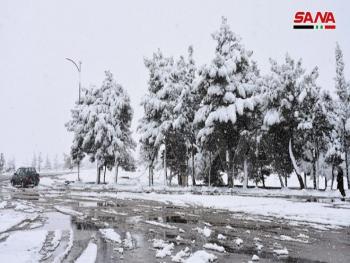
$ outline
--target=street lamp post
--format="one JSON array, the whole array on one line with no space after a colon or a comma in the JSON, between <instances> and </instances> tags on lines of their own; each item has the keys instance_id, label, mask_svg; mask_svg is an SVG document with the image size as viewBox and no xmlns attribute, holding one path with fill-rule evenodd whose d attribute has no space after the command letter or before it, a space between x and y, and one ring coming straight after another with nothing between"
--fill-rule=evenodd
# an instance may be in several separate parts
<instances>
[{"instance_id":1,"label":"street lamp post","mask_svg":"<svg viewBox=\"0 0 350 263\"><path fill-rule=\"evenodd\" d=\"M67 60L74 64L74 65L78 71L79 79L79 89L78 102L80 105L81 101L81 70L82 62L80 61L77 63L73 60L69 58L66 58L66 60ZM78 181L80 181L80 161L79 159L77 167L78 169Z\"/></svg>"}]
</instances>

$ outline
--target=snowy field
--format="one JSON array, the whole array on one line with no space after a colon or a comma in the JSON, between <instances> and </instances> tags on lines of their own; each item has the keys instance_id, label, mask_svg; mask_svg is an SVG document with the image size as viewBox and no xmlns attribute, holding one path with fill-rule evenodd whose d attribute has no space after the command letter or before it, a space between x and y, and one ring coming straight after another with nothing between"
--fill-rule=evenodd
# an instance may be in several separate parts
<instances>
[{"instance_id":1,"label":"snowy field","mask_svg":"<svg viewBox=\"0 0 350 263\"><path fill-rule=\"evenodd\" d=\"M52 177L44 177L41 182L42 187L60 185L64 185L64 182L71 182L66 186L73 190L80 190L91 191L87 195L91 197L101 197L105 196L119 198L139 199L166 202L183 206L199 206L218 209L225 209L234 212L239 212L254 215L266 216L282 218L299 222L308 222L312 224L322 224L333 227L340 226L350 226L350 207L349 203L340 201L340 193L336 190L318 191L309 189L305 190L275 189L271 190L256 188L251 188L247 189L239 188L229 189L225 187L206 187L194 186L184 187L170 186L164 187L164 181L161 175L157 176L154 187L148 187L147 175L143 172L121 172L117 184L114 181L113 172L106 174L106 180L107 184L98 185L94 184L95 178L95 170L83 170L80 175L81 181L76 183L77 174L74 173ZM276 186L278 182L278 178L272 175L266 181L266 186ZM288 185L297 186L297 182L296 178L291 178ZM102 193L101 190L107 190ZM350 194L350 190L346 193ZM252 182L249 183L253 186Z\"/></svg>"},{"instance_id":2,"label":"snowy field","mask_svg":"<svg viewBox=\"0 0 350 263\"><path fill-rule=\"evenodd\" d=\"M350 226L350 205L348 201L340 202L338 191L291 190L287 189L277 190L250 189L237 188L233 189L195 186L183 187L172 186L164 187L162 175L157 176L156 185L151 188L147 186L147 175L141 171L132 173L120 172L118 183L114 182L113 173L106 174L107 184L95 185L95 170L81 170L81 182L76 182L77 173L43 173L39 187L22 190L11 187L6 181L1 182L3 191L0 196L0 258L6 262L112 262L118 258L126 262L249 262L272 262L271 258L275 260L309 256L305 251L302 256L296 253L301 249L324 249L320 254L326 260L332 255L326 246L331 242L341 244L346 237L341 234ZM339 245L334 253L338 253L344 249ZM344 252L341 259L350 258ZM322 246L314 241L322 239Z\"/></svg>"}]
</instances>

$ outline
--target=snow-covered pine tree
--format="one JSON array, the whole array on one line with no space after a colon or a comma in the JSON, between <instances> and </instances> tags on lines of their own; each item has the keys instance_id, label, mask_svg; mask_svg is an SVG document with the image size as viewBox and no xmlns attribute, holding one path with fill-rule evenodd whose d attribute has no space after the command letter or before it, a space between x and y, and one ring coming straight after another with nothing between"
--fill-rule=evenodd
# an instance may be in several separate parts
<instances>
[{"instance_id":1,"label":"snow-covered pine tree","mask_svg":"<svg viewBox=\"0 0 350 263\"><path fill-rule=\"evenodd\" d=\"M134 169L134 159L132 155L132 150L136 147L135 143L131 137L131 132L130 127L133 114L128 94L124 90L121 85L117 84L109 71L105 71L106 76L101 88L92 88L88 90L84 90L80 103L77 103L75 108L72 112L72 120L67 123L68 130L74 132L74 137L72 149L73 154L76 148L77 155L72 154L73 158L79 158L79 153L82 152L90 155L90 161L96 161L97 165L97 183L101 182L101 171L103 167L110 170L115 166L115 180L117 180L119 166L126 170Z\"/></svg>"},{"instance_id":2,"label":"snow-covered pine tree","mask_svg":"<svg viewBox=\"0 0 350 263\"><path fill-rule=\"evenodd\" d=\"M2 174L3 170L4 172L6 162L5 159L4 155L2 152L0 155L0 174Z\"/></svg>"},{"instance_id":3,"label":"snow-covered pine tree","mask_svg":"<svg viewBox=\"0 0 350 263\"><path fill-rule=\"evenodd\" d=\"M349 166L349 156L350 134L350 87L349 83L345 80L344 67L345 67L343 59L343 54L341 48L337 42L335 51L336 67L335 87L338 98L338 115L340 122L337 128L341 131L341 141L342 149L341 149L345 156L345 166L347 181L348 189L350 189Z\"/></svg>"},{"instance_id":4,"label":"snow-covered pine tree","mask_svg":"<svg viewBox=\"0 0 350 263\"><path fill-rule=\"evenodd\" d=\"M39 152L37 160L37 166L39 173L41 171L43 160L41 152Z\"/></svg>"},{"instance_id":5,"label":"snow-covered pine tree","mask_svg":"<svg viewBox=\"0 0 350 263\"><path fill-rule=\"evenodd\" d=\"M297 175L301 190L304 188L304 183L299 170L296 164L296 159L300 158L301 151L293 149L294 141L298 139L295 135L299 122L296 114L299 107L300 94L309 86L306 82L305 71L302 67L301 60L295 62L287 53L284 64L278 65L276 61L270 59L271 67L271 74L265 78L264 102L265 112L263 128L268 131L264 138L268 141L267 145L269 145L268 151L272 158L274 168L280 178L281 186L284 187L284 184L281 175L286 178L294 169Z\"/></svg>"},{"instance_id":6,"label":"snow-covered pine tree","mask_svg":"<svg viewBox=\"0 0 350 263\"><path fill-rule=\"evenodd\" d=\"M15 158L10 158L12 159L8 160L6 170L8 172L12 172L16 170L16 162Z\"/></svg>"},{"instance_id":7,"label":"snow-covered pine tree","mask_svg":"<svg viewBox=\"0 0 350 263\"><path fill-rule=\"evenodd\" d=\"M105 71L106 77L100 89L95 94L94 110L96 111L97 120L94 127L95 133L96 135L94 145L96 150L95 157L99 165L104 166L111 170L114 165L115 171L115 180L117 183L118 171L119 167L129 171L134 169L134 159L132 153L136 146L136 145L131 136L131 132L130 128L133 115L133 111L130 104L130 98L122 86L116 83L111 72Z\"/></svg>"},{"instance_id":8,"label":"snow-covered pine tree","mask_svg":"<svg viewBox=\"0 0 350 263\"><path fill-rule=\"evenodd\" d=\"M313 183L314 189L319 189L320 163L325 155L330 138L332 129L331 120L333 108L332 99L328 93L324 92L320 93L320 87L316 85L316 80L318 76L318 70L316 67L313 72L304 78L304 86L302 91L298 98L299 108L295 113L298 123L297 129L294 135L299 138L293 142L298 143L302 153L301 158L306 162L310 162L312 166Z\"/></svg>"},{"instance_id":9,"label":"snow-covered pine tree","mask_svg":"<svg viewBox=\"0 0 350 263\"><path fill-rule=\"evenodd\" d=\"M57 153L54 158L53 165L53 169L57 171L58 170L60 165L59 164L58 157Z\"/></svg>"},{"instance_id":10,"label":"snow-covered pine tree","mask_svg":"<svg viewBox=\"0 0 350 263\"><path fill-rule=\"evenodd\" d=\"M48 155L46 155L45 163L44 168L47 170L51 170L52 168L50 160Z\"/></svg>"},{"instance_id":11,"label":"snow-covered pine tree","mask_svg":"<svg viewBox=\"0 0 350 263\"><path fill-rule=\"evenodd\" d=\"M37 157L35 153L33 153L32 161L31 165L33 166L31 167L37 168Z\"/></svg>"},{"instance_id":12,"label":"snow-covered pine tree","mask_svg":"<svg viewBox=\"0 0 350 263\"><path fill-rule=\"evenodd\" d=\"M193 49L191 45L188 50L188 61L186 62L182 56L178 62L177 61L178 72L180 76L176 85L180 86L180 89L175 89L181 91L180 95L178 97L174 110L173 109L174 117L173 128L183 137L187 150L187 159L191 158L191 169L192 185L196 185L195 174L195 162L194 158L197 151L195 133L195 129L193 123L195 113L198 108L200 102L199 97L193 90L194 85L194 80L196 76L196 66L193 57Z\"/></svg>"},{"instance_id":13,"label":"snow-covered pine tree","mask_svg":"<svg viewBox=\"0 0 350 263\"><path fill-rule=\"evenodd\" d=\"M74 169L73 168L72 159L70 155L64 153L63 156L63 169L70 170Z\"/></svg>"},{"instance_id":14,"label":"snow-covered pine tree","mask_svg":"<svg viewBox=\"0 0 350 263\"><path fill-rule=\"evenodd\" d=\"M229 186L233 187L233 167L234 153L239 144L243 142L251 129L250 124L251 112L255 110L259 100L254 96L257 90L256 80L257 78L257 71L251 59L252 52L245 49L241 42L240 38L232 32L227 22L226 18L222 18L222 23L219 30L212 35L214 40L217 42L215 53L215 57L210 64L202 67L199 71L199 79L195 88L196 92L201 98L200 106L195 115L194 122L198 129L197 140L202 149L209 152L212 165L209 175L211 183L220 183L219 174L220 166L224 168L228 175ZM228 157L228 165L226 165L226 154Z\"/></svg>"},{"instance_id":15,"label":"snow-covered pine tree","mask_svg":"<svg viewBox=\"0 0 350 263\"><path fill-rule=\"evenodd\" d=\"M168 84L172 68L174 63L172 58L164 57L161 51L158 50L151 59L145 59L144 61L145 65L149 72L148 88L148 92L144 97L141 103L144 109L144 115L139 122L138 131L140 135L141 151L141 156L148 165L150 182L153 182L153 171L156 159L161 145L165 144L164 159L166 159L166 134L172 124L171 115L171 110L175 107L169 102L174 100L169 98L173 92ZM167 180L166 167L166 161L164 161L165 180Z\"/></svg>"},{"instance_id":16,"label":"snow-covered pine tree","mask_svg":"<svg viewBox=\"0 0 350 263\"><path fill-rule=\"evenodd\" d=\"M172 113L167 117L171 122L166 131L167 153L167 167L169 167L171 176L177 176L179 185L187 185L188 181L188 175L189 167L188 162L192 155L192 165L193 167L195 148L195 137L193 125L194 114L198 106L197 96L193 91L193 81L195 77L196 69L193 57L193 48L189 47L188 61L182 55L173 65L170 76L166 84L166 89L168 89L171 94L168 98L170 108L168 110ZM192 184L195 185L194 171L192 168Z\"/></svg>"}]
</instances>

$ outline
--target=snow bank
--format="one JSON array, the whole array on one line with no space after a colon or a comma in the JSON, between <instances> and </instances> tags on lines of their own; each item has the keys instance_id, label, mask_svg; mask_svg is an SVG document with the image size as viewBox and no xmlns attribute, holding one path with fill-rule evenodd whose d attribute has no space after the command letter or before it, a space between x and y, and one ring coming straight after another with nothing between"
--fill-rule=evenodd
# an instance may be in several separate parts
<instances>
[{"instance_id":1,"label":"snow bank","mask_svg":"<svg viewBox=\"0 0 350 263\"><path fill-rule=\"evenodd\" d=\"M298 221L303 223L305 222L329 225L332 226L343 226L345 227L350 225L350 204L347 203L340 207L333 208L330 204L300 201L281 198L255 197L248 196L208 195L178 194L161 194L151 193L147 194L143 193L134 193L122 192L117 194L118 198L142 199L149 200L167 202L173 202L179 205L187 205L200 206L219 209L225 209L234 212L239 212L270 217L284 218L285 219Z\"/></svg>"},{"instance_id":2,"label":"snow bank","mask_svg":"<svg viewBox=\"0 0 350 263\"><path fill-rule=\"evenodd\" d=\"M71 208L60 206L54 206L55 209L60 212L64 214L66 214L74 216L83 216L83 213L73 210Z\"/></svg>"},{"instance_id":3,"label":"snow bank","mask_svg":"<svg viewBox=\"0 0 350 263\"><path fill-rule=\"evenodd\" d=\"M102 235L104 238L113 242L115 242L121 244L122 241L120 235L113 229L109 228L107 229L101 229L99 230Z\"/></svg>"},{"instance_id":4,"label":"snow bank","mask_svg":"<svg viewBox=\"0 0 350 263\"><path fill-rule=\"evenodd\" d=\"M27 220L32 221L36 219L38 215L36 214L28 214L15 211L7 209L0 211L0 233L7 231L16 226L22 223Z\"/></svg>"},{"instance_id":5,"label":"snow bank","mask_svg":"<svg viewBox=\"0 0 350 263\"><path fill-rule=\"evenodd\" d=\"M53 263L59 263L61 262L67 257L73 246L74 237L74 233L72 229L69 232L69 236L68 243L65 250L61 254L54 258Z\"/></svg>"},{"instance_id":6,"label":"snow bank","mask_svg":"<svg viewBox=\"0 0 350 263\"><path fill-rule=\"evenodd\" d=\"M220 246L214 243L207 243L203 245L203 248L220 252L225 252L225 248L222 246Z\"/></svg>"},{"instance_id":7,"label":"snow bank","mask_svg":"<svg viewBox=\"0 0 350 263\"><path fill-rule=\"evenodd\" d=\"M156 257L157 258L163 258L171 255L172 251L174 248L174 244L172 243L165 242L164 240L158 239L154 239L153 242L153 247L156 248L157 248Z\"/></svg>"},{"instance_id":8,"label":"snow bank","mask_svg":"<svg viewBox=\"0 0 350 263\"><path fill-rule=\"evenodd\" d=\"M184 250L180 250L176 255L172 257L172 261L175 262L176 262L180 263L185 262L184 257L188 257L190 254L190 250L187 246Z\"/></svg>"},{"instance_id":9,"label":"snow bank","mask_svg":"<svg viewBox=\"0 0 350 263\"><path fill-rule=\"evenodd\" d=\"M47 235L47 231L41 230L43 231L25 231L13 233L6 239L6 241L0 243L0 254L1 262L9 262L24 263L39 262L42 256L39 253L45 241Z\"/></svg>"},{"instance_id":10,"label":"snow bank","mask_svg":"<svg viewBox=\"0 0 350 263\"><path fill-rule=\"evenodd\" d=\"M97 246L95 243L91 242L90 242L87 247L75 262L76 263L95 263L97 256Z\"/></svg>"},{"instance_id":11,"label":"snow bank","mask_svg":"<svg viewBox=\"0 0 350 263\"><path fill-rule=\"evenodd\" d=\"M212 232L212 230L208 228L206 226L202 229L198 227L194 229L198 231L197 232L205 236L206 237L210 237Z\"/></svg>"},{"instance_id":12,"label":"snow bank","mask_svg":"<svg viewBox=\"0 0 350 263\"><path fill-rule=\"evenodd\" d=\"M198 250L200 251L197 251L192 255L184 262L189 263L206 263L213 262L218 258L213 254L211 254L203 250Z\"/></svg>"}]
</instances>

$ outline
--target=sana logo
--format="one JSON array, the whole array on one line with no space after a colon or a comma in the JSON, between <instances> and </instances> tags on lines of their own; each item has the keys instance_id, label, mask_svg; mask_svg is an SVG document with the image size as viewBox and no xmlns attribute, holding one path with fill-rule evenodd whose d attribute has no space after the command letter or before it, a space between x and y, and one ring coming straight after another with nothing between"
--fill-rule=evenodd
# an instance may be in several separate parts
<instances>
[{"instance_id":1,"label":"sana logo","mask_svg":"<svg viewBox=\"0 0 350 263\"><path fill-rule=\"evenodd\" d=\"M317 13L299 11L295 13L293 29L324 29L328 30L331 29L332 30L336 29L336 24L335 17L333 13L334 12L315 12Z\"/></svg>"}]
</instances>

